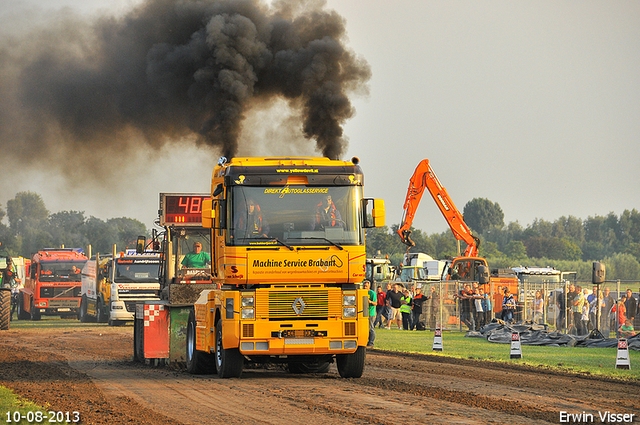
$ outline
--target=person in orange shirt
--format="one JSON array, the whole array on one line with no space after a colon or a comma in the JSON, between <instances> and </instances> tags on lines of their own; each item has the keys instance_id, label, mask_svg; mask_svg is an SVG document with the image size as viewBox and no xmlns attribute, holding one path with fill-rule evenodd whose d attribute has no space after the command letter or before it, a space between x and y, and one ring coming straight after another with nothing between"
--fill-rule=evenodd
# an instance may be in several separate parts
<instances>
[{"instance_id":1,"label":"person in orange shirt","mask_svg":"<svg viewBox=\"0 0 640 425\"><path fill-rule=\"evenodd\" d=\"M622 294L621 298L617 303L612 309L611 311L613 312L617 312L617 321L616 328L618 328L627 321L626 314L626 309L625 304L626 298L626 294Z\"/></svg>"}]
</instances>

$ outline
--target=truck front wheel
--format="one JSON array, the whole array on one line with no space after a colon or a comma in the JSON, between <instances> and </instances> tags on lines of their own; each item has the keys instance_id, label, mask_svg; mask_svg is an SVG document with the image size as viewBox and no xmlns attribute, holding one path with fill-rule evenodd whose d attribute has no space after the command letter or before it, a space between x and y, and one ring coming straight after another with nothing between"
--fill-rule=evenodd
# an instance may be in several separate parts
<instances>
[{"instance_id":1,"label":"truck front wheel","mask_svg":"<svg viewBox=\"0 0 640 425\"><path fill-rule=\"evenodd\" d=\"M361 346L352 354L344 354L336 356L337 369L341 377L346 378L360 378L363 374L366 355L365 347Z\"/></svg>"},{"instance_id":2,"label":"truck front wheel","mask_svg":"<svg viewBox=\"0 0 640 425\"><path fill-rule=\"evenodd\" d=\"M24 309L24 296L21 292L18 297L18 301L17 310L18 319L22 320L29 319L29 313L27 313Z\"/></svg>"},{"instance_id":3,"label":"truck front wheel","mask_svg":"<svg viewBox=\"0 0 640 425\"><path fill-rule=\"evenodd\" d=\"M244 364L244 358L237 347L235 348L224 349L222 342L222 322L219 320L216 325L215 348L216 361L217 371L220 378L225 378L240 377Z\"/></svg>"},{"instance_id":4,"label":"truck front wheel","mask_svg":"<svg viewBox=\"0 0 640 425\"><path fill-rule=\"evenodd\" d=\"M32 297L30 307L30 317L32 321L39 321L41 318L41 313L36 309Z\"/></svg>"},{"instance_id":5,"label":"truck front wheel","mask_svg":"<svg viewBox=\"0 0 640 425\"><path fill-rule=\"evenodd\" d=\"M102 299L98 297L96 304L96 319L98 323L104 323L108 322L109 318L109 313L106 308Z\"/></svg>"},{"instance_id":6,"label":"truck front wheel","mask_svg":"<svg viewBox=\"0 0 640 425\"><path fill-rule=\"evenodd\" d=\"M215 372L215 367L216 365L215 358L212 354L196 350L196 324L194 311L192 310L189 315L188 319L187 328L186 355L186 361L187 371L192 374L210 374Z\"/></svg>"},{"instance_id":7,"label":"truck front wheel","mask_svg":"<svg viewBox=\"0 0 640 425\"><path fill-rule=\"evenodd\" d=\"M79 320L83 323L87 323L89 320L87 312L87 299L84 295L81 299L80 307Z\"/></svg>"}]
</instances>

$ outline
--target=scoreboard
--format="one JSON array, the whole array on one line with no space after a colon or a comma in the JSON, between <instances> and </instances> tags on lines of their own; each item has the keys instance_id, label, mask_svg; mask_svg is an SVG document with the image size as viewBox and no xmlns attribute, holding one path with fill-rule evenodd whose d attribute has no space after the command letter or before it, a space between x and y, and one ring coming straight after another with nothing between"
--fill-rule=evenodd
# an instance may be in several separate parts
<instances>
[{"instance_id":1,"label":"scoreboard","mask_svg":"<svg viewBox=\"0 0 640 425\"><path fill-rule=\"evenodd\" d=\"M208 194L176 193L160 193L160 206L159 213L161 226L169 225L184 226L202 226L202 204L204 199L209 199L212 197Z\"/></svg>"}]
</instances>

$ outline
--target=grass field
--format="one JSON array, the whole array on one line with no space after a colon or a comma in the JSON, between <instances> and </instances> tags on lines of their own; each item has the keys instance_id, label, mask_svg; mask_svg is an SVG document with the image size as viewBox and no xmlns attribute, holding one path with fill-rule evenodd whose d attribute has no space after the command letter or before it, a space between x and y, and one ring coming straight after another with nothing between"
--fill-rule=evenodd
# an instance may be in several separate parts
<instances>
[{"instance_id":1,"label":"grass field","mask_svg":"<svg viewBox=\"0 0 640 425\"><path fill-rule=\"evenodd\" d=\"M640 382L640 352L629 349L631 370L615 369L617 348L598 348L533 346L521 345L522 359L510 359L510 345L493 343L481 338L469 338L464 336L464 332L443 332L443 352L432 351L434 331L409 331L376 329L375 349L413 353L419 353L457 358L496 362L513 363L572 372L606 376L626 380L636 380Z\"/></svg>"},{"instance_id":2,"label":"grass field","mask_svg":"<svg viewBox=\"0 0 640 425\"><path fill-rule=\"evenodd\" d=\"M0 386L0 423L23 424L38 423L35 420L35 415L31 417L32 413L46 411L46 409L18 396L10 390L4 387ZM14 420L19 418L27 416L28 412L32 412L29 417L18 421ZM26 419L32 419L30 421Z\"/></svg>"}]
</instances>

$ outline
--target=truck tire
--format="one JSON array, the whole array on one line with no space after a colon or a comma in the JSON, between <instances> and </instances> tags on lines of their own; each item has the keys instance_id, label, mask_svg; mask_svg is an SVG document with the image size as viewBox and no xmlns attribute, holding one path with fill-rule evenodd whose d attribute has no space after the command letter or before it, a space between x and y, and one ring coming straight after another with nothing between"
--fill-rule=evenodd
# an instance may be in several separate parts
<instances>
[{"instance_id":1,"label":"truck tire","mask_svg":"<svg viewBox=\"0 0 640 425\"><path fill-rule=\"evenodd\" d=\"M96 302L96 319L98 323L104 323L108 322L109 318L109 314L101 298L98 298Z\"/></svg>"},{"instance_id":2,"label":"truck tire","mask_svg":"<svg viewBox=\"0 0 640 425\"><path fill-rule=\"evenodd\" d=\"M11 310L11 293L10 289L0 288L0 330L7 330L9 329Z\"/></svg>"},{"instance_id":3,"label":"truck tire","mask_svg":"<svg viewBox=\"0 0 640 425\"><path fill-rule=\"evenodd\" d=\"M344 354L336 356L337 369L341 377L346 378L360 378L363 374L366 355L366 348L360 345L354 353L350 354Z\"/></svg>"},{"instance_id":4,"label":"truck tire","mask_svg":"<svg viewBox=\"0 0 640 425\"><path fill-rule=\"evenodd\" d=\"M31 300L30 311L30 319L33 321L39 321L41 318L41 314L38 310L37 312L36 309L34 305L33 299Z\"/></svg>"},{"instance_id":5,"label":"truck tire","mask_svg":"<svg viewBox=\"0 0 640 425\"><path fill-rule=\"evenodd\" d=\"M17 312L18 319L23 320L29 319L29 313L26 312L24 308L24 297L23 293L20 293L18 297Z\"/></svg>"},{"instance_id":6,"label":"truck tire","mask_svg":"<svg viewBox=\"0 0 640 425\"><path fill-rule=\"evenodd\" d=\"M240 352L238 348L234 348L224 349L222 343L222 324L220 319L216 325L215 347L216 365L219 378L227 378L240 377L244 366L244 357Z\"/></svg>"},{"instance_id":7,"label":"truck tire","mask_svg":"<svg viewBox=\"0 0 640 425\"><path fill-rule=\"evenodd\" d=\"M86 324L89 320L89 318L87 314L87 299L85 295L81 299L80 308L78 317L81 322Z\"/></svg>"},{"instance_id":8,"label":"truck tire","mask_svg":"<svg viewBox=\"0 0 640 425\"><path fill-rule=\"evenodd\" d=\"M186 361L187 371L192 374L211 374L216 372L216 367L215 356L209 353L196 350L196 327L195 314L192 309L189 314L187 326L186 357Z\"/></svg>"}]
</instances>

